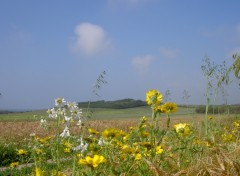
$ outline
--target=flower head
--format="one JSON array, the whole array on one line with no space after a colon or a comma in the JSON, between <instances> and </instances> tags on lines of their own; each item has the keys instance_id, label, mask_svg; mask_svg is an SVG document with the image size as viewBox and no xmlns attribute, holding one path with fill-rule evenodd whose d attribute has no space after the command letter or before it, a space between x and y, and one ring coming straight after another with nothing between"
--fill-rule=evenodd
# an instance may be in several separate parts
<instances>
[{"instance_id":1,"label":"flower head","mask_svg":"<svg viewBox=\"0 0 240 176\"><path fill-rule=\"evenodd\" d=\"M13 162L10 164L10 168L14 168L18 166L19 164L19 162Z\"/></svg>"},{"instance_id":2,"label":"flower head","mask_svg":"<svg viewBox=\"0 0 240 176\"><path fill-rule=\"evenodd\" d=\"M191 132L190 125L186 123L181 123L174 125L175 130L178 134L182 136L186 136L190 134Z\"/></svg>"},{"instance_id":3,"label":"flower head","mask_svg":"<svg viewBox=\"0 0 240 176\"><path fill-rule=\"evenodd\" d=\"M168 103L164 103L161 107L160 105L161 112L165 113L166 114L174 113L177 112L178 108L176 103L170 102L166 102Z\"/></svg>"},{"instance_id":4,"label":"flower head","mask_svg":"<svg viewBox=\"0 0 240 176\"><path fill-rule=\"evenodd\" d=\"M26 155L27 153L27 151L23 149L19 149L18 151L18 155Z\"/></svg>"},{"instance_id":5,"label":"flower head","mask_svg":"<svg viewBox=\"0 0 240 176\"><path fill-rule=\"evenodd\" d=\"M156 105L159 105L161 102L163 98L163 96L159 91L155 90L151 90L147 92L146 95L146 101L148 105L154 105L152 104Z\"/></svg>"},{"instance_id":6,"label":"flower head","mask_svg":"<svg viewBox=\"0 0 240 176\"><path fill-rule=\"evenodd\" d=\"M160 154L164 152L162 151L164 151L162 146L157 146L156 149L156 154Z\"/></svg>"},{"instance_id":7,"label":"flower head","mask_svg":"<svg viewBox=\"0 0 240 176\"><path fill-rule=\"evenodd\" d=\"M104 162L105 162L105 158L103 156L99 155L94 155L93 157L89 156L86 156L85 159L80 159L78 162L78 164L88 165L87 166L95 168L96 167L100 164Z\"/></svg>"},{"instance_id":8,"label":"flower head","mask_svg":"<svg viewBox=\"0 0 240 176\"><path fill-rule=\"evenodd\" d=\"M63 107L66 103L66 101L62 98L59 98L55 99L55 105L58 107Z\"/></svg>"},{"instance_id":9,"label":"flower head","mask_svg":"<svg viewBox=\"0 0 240 176\"><path fill-rule=\"evenodd\" d=\"M60 135L60 137L61 137L65 138L70 136L69 128L66 126L63 131Z\"/></svg>"}]
</instances>

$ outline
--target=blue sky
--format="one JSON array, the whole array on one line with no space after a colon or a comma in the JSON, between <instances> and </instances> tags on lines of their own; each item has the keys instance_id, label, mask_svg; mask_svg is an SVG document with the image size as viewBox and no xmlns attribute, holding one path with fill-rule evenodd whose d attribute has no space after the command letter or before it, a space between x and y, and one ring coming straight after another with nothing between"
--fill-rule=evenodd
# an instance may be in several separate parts
<instances>
[{"instance_id":1,"label":"blue sky","mask_svg":"<svg viewBox=\"0 0 240 176\"><path fill-rule=\"evenodd\" d=\"M124 98L145 99L145 92L151 89L156 89L163 93L169 89L171 93L171 100L182 104L183 91L187 90L190 95L189 102L195 104L200 104L204 103L205 80L201 70L202 60L206 54L213 61L220 64L224 59L229 67L232 62L231 54L240 51L240 22L239 13L240 1L236 0L229 1L221 0L203 0L199 1L189 0L114 0L86 1L82 0L62 1L54 0L50 1L10 0L2 0L0 4L0 59L1 63L0 76L0 109L40 109L54 107L54 98L62 97L69 101L115 100ZM240 103L239 88L235 81L227 88L229 103ZM93 94L92 90L98 76L105 70L108 74L104 77L108 83L98 91L100 98Z\"/></svg>"}]
</instances>

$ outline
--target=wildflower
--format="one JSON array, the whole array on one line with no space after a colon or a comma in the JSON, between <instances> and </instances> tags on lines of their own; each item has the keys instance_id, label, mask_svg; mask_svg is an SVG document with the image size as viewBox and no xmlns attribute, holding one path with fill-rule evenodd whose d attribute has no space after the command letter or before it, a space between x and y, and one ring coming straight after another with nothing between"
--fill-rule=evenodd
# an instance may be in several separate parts
<instances>
[{"instance_id":1,"label":"wildflower","mask_svg":"<svg viewBox=\"0 0 240 176\"><path fill-rule=\"evenodd\" d=\"M162 112L166 114L174 113L177 112L178 108L176 103L170 102L166 102L168 103L164 103L161 107L160 105L161 111Z\"/></svg>"},{"instance_id":2,"label":"wildflower","mask_svg":"<svg viewBox=\"0 0 240 176\"><path fill-rule=\"evenodd\" d=\"M130 154L135 153L136 149L135 151L135 148L133 148L127 145L123 145L122 147L122 151L125 153Z\"/></svg>"},{"instance_id":3,"label":"wildflower","mask_svg":"<svg viewBox=\"0 0 240 176\"><path fill-rule=\"evenodd\" d=\"M153 147L152 146L150 142L142 142L139 144L149 150Z\"/></svg>"},{"instance_id":4,"label":"wildflower","mask_svg":"<svg viewBox=\"0 0 240 176\"><path fill-rule=\"evenodd\" d=\"M148 133L150 132L145 131L144 130L141 134L141 136L146 138L151 135Z\"/></svg>"},{"instance_id":5,"label":"wildflower","mask_svg":"<svg viewBox=\"0 0 240 176\"><path fill-rule=\"evenodd\" d=\"M70 136L69 128L66 126L63 131L60 135L60 137L61 137L65 138Z\"/></svg>"},{"instance_id":6,"label":"wildflower","mask_svg":"<svg viewBox=\"0 0 240 176\"><path fill-rule=\"evenodd\" d=\"M58 107L63 107L65 105L66 101L65 100L61 98L57 98L56 100L55 98L55 105Z\"/></svg>"},{"instance_id":7,"label":"wildflower","mask_svg":"<svg viewBox=\"0 0 240 176\"><path fill-rule=\"evenodd\" d=\"M77 123L77 127L78 125L80 129L81 128L83 124L81 119L79 119Z\"/></svg>"},{"instance_id":8,"label":"wildflower","mask_svg":"<svg viewBox=\"0 0 240 176\"><path fill-rule=\"evenodd\" d=\"M42 170L40 168L36 168L35 170L36 174L36 176L43 176L44 174Z\"/></svg>"},{"instance_id":9,"label":"wildflower","mask_svg":"<svg viewBox=\"0 0 240 176\"><path fill-rule=\"evenodd\" d=\"M95 135L100 133L98 132L92 128L89 128L88 131L89 133Z\"/></svg>"},{"instance_id":10,"label":"wildflower","mask_svg":"<svg viewBox=\"0 0 240 176\"><path fill-rule=\"evenodd\" d=\"M36 149L35 151L38 155L43 153L42 149Z\"/></svg>"},{"instance_id":11,"label":"wildflower","mask_svg":"<svg viewBox=\"0 0 240 176\"><path fill-rule=\"evenodd\" d=\"M57 115L58 116L56 111L53 107L52 109L48 109L47 112L49 116L49 118L57 119Z\"/></svg>"},{"instance_id":12,"label":"wildflower","mask_svg":"<svg viewBox=\"0 0 240 176\"><path fill-rule=\"evenodd\" d=\"M88 165L87 166L95 168L96 167L100 164L104 162L105 162L105 158L103 156L99 155L94 155L93 157L87 156L86 155L85 159L80 159L78 162L78 164Z\"/></svg>"},{"instance_id":13,"label":"wildflower","mask_svg":"<svg viewBox=\"0 0 240 176\"><path fill-rule=\"evenodd\" d=\"M47 146L50 144L48 143L51 138L53 137L49 136L48 137L42 138L37 138L37 140L39 143L44 145Z\"/></svg>"},{"instance_id":14,"label":"wildflower","mask_svg":"<svg viewBox=\"0 0 240 176\"><path fill-rule=\"evenodd\" d=\"M139 153L135 155L135 160L141 160L142 156L140 153Z\"/></svg>"},{"instance_id":15,"label":"wildflower","mask_svg":"<svg viewBox=\"0 0 240 176\"><path fill-rule=\"evenodd\" d=\"M191 132L189 124L185 123L181 123L174 125L175 130L178 134L182 136L186 136L190 134Z\"/></svg>"},{"instance_id":16,"label":"wildflower","mask_svg":"<svg viewBox=\"0 0 240 176\"><path fill-rule=\"evenodd\" d=\"M14 168L18 166L19 164L19 162L13 162L10 164L10 168Z\"/></svg>"},{"instance_id":17,"label":"wildflower","mask_svg":"<svg viewBox=\"0 0 240 176\"><path fill-rule=\"evenodd\" d=\"M106 138L114 138L119 136L119 130L112 128L110 129L106 129L102 132L102 136Z\"/></svg>"},{"instance_id":18,"label":"wildflower","mask_svg":"<svg viewBox=\"0 0 240 176\"><path fill-rule=\"evenodd\" d=\"M70 122L68 121L72 120L72 118L67 116L64 116L64 120L67 122Z\"/></svg>"},{"instance_id":19,"label":"wildflower","mask_svg":"<svg viewBox=\"0 0 240 176\"><path fill-rule=\"evenodd\" d=\"M210 120L214 119L214 116L208 116L209 121Z\"/></svg>"},{"instance_id":20,"label":"wildflower","mask_svg":"<svg viewBox=\"0 0 240 176\"><path fill-rule=\"evenodd\" d=\"M19 149L18 151L18 155L26 155L27 153L27 151L23 149Z\"/></svg>"},{"instance_id":21,"label":"wildflower","mask_svg":"<svg viewBox=\"0 0 240 176\"><path fill-rule=\"evenodd\" d=\"M148 105L154 105L152 104L156 105L159 105L161 102L163 98L163 96L159 91L155 90L151 90L147 92L146 95L146 101Z\"/></svg>"},{"instance_id":22,"label":"wildflower","mask_svg":"<svg viewBox=\"0 0 240 176\"><path fill-rule=\"evenodd\" d=\"M70 143L66 141L64 144L65 147L70 148L71 147L71 143Z\"/></svg>"},{"instance_id":23,"label":"wildflower","mask_svg":"<svg viewBox=\"0 0 240 176\"><path fill-rule=\"evenodd\" d=\"M69 109L71 112L77 109L78 109L77 103L75 102L68 102L67 105Z\"/></svg>"},{"instance_id":24,"label":"wildflower","mask_svg":"<svg viewBox=\"0 0 240 176\"><path fill-rule=\"evenodd\" d=\"M157 146L156 149L156 154L159 154L163 153L164 150L163 150L162 146Z\"/></svg>"},{"instance_id":25,"label":"wildflower","mask_svg":"<svg viewBox=\"0 0 240 176\"><path fill-rule=\"evenodd\" d=\"M222 138L224 142L231 142L235 140L235 138L232 134L228 134L224 133L226 134L222 134Z\"/></svg>"},{"instance_id":26,"label":"wildflower","mask_svg":"<svg viewBox=\"0 0 240 176\"><path fill-rule=\"evenodd\" d=\"M47 127L47 121L45 119L41 119L40 122L40 127L44 128Z\"/></svg>"},{"instance_id":27,"label":"wildflower","mask_svg":"<svg viewBox=\"0 0 240 176\"><path fill-rule=\"evenodd\" d=\"M233 123L236 128L240 129L240 120L236 121L233 122Z\"/></svg>"},{"instance_id":28,"label":"wildflower","mask_svg":"<svg viewBox=\"0 0 240 176\"><path fill-rule=\"evenodd\" d=\"M79 142L80 140L80 145L77 146L72 150L79 151L82 153L87 150L88 146L88 143L84 142L81 137L80 139Z\"/></svg>"},{"instance_id":29,"label":"wildflower","mask_svg":"<svg viewBox=\"0 0 240 176\"><path fill-rule=\"evenodd\" d=\"M147 117L145 116L143 116L141 120L142 123L145 123L147 121Z\"/></svg>"},{"instance_id":30,"label":"wildflower","mask_svg":"<svg viewBox=\"0 0 240 176\"><path fill-rule=\"evenodd\" d=\"M70 153L70 148L68 147L66 148L64 148L64 152L66 153Z\"/></svg>"}]
</instances>

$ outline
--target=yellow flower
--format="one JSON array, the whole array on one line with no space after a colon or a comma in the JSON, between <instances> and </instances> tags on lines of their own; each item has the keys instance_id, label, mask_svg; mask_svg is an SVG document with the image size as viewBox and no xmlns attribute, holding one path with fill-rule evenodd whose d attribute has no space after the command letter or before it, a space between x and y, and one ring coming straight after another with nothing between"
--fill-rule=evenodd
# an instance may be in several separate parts
<instances>
[{"instance_id":1,"label":"yellow flower","mask_svg":"<svg viewBox=\"0 0 240 176\"><path fill-rule=\"evenodd\" d=\"M142 156L140 153L139 153L135 155L135 160L141 160Z\"/></svg>"},{"instance_id":2,"label":"yellow flower","mask_svg":"<svg viewBox=\"0 0 240 176\"><path fill-rule=\"evenodd\" d=\"M186 136L190 134L191 132L189 124L185 123L181 123L174 125L175 130L178 134L182 136Z\"/></svg>"},{"instance_id":3,"label":"yellow flower","mask_svg":"<svg viewBox=\"0 0 240 176\"><path fill-rule=\"evenodd\" d=\"M165 103L161 106L160 107L161 112L165 113L166 114L174 113L177 112L178 108L176 103L170 102L166 102L168 103Z\"/></svg>"},{"instance_id":4,"label":"yellow flower","mask_svg":"<svg viewBox=\"0 0 240 176\"><path fill-rule=\"evenodd\" d=\"M240 120L234 122L234 126L237 128L240 128Z\"/></svg>"},{"instance_id":5,"label":"yellow flower","mask_svg":"<svg viewBox=\"0 0 240 176\"><path fill-rule=\"evenodd\" d=\"M231 134L223 134L222 137L223 141L226 142L231 142L235 140L235 137Z\"/></svg>"},{"instance_id":6,"label":"yellow flower","mask_svg":"<svg viewBox=\"0 0 240 176\"><path fill-rule=\"evenodd\" d=\"M104 162L105 162L105 158L103 156L97 155L92 156L94 157L86 156L85 159L80 159L78 162L78 164L81 164L86 165L90 167L94 167L94 168L98 166L100 164Z\"/></svg>"},{"instance_id":7,"label":"yellow flower","mask_svg":"<svg viewBox=\"0 0 240 176\"><path fill-rule=\"evenodd\" d=\"M93 128L89 128L88 131L89 133L95 135L100 133L98 132L94 129Z\"/></svg>"},{"instance_id":8,"label":"yellow flower","mask_svg":"<svg viewBox=\"0 0 240 176\"><path fill-rule=\"evenodd\" d=\"M147 92L146 95L146 101L148 105L154 105L152 104L156 105L159 105L161 102L163 98L162 94L158 91L156 90L151 90Z\"/></svg>"},{"instance_id":9,"label":"yellow flower","mask_svg":"<svg viewBox=\"0 0 240 176\"><path fill-rule=\"evenodd\" d=\"M19 164L19 162L13 162L10 164L10 168L13 168L18 166Z\"/></svg>"},{"instance_id":10,"label":"yellow flower","mask_svg":"<svg viewBox=\"0 0 240 176\"><path fill-rule=\"evenodd\" d=\"M18 155L26 155L27 151L23 149L19 149L18 151Z\"/></svg>"},{"instance_id":11,"label":"yellow flower","mask_svg":"<svg viewBox=\"0 0 240 176\"><path fill-rule=\"evenodd\" d=\"M42 154L43 153L42 149L37 149L35 150L37 154Z\"/></svg>"},{"instance_id":12,"label":"yellow flower","mask_svg":"<svg viewBox=\"0 0 240 176\"><path fill-rule=\"evenodd\" d=\"M110 129L106 129L102 132L102 136L106 138L114 138L119 136L120 134L119 130L112 128Z\"/></svg>"},{"instance_id":13,"label":"yellow flower","mask_svg":"<svg viewBox=\"0 0 240 176\"><path fill-rule=\"evenodd\" d=\"M156 154L159 154L163 153L164 150L163 150L162 146L157 146L156 149Z\"/></svg>"},{"instance_id":14,"label":"yellow flower","mask_svg":"<svg viewBox=\"0 0 240 176\"><path fill-rule=\"evenodd\" d=\"M66 147L68 148L64 148L64 152L66 153L70 153L70 148Z\"/></svg>"},{"instance_id":15,"label":"yellow flower","mask_svg":"<svg viewBox=\"0 0 240 176\"><path fill-rule=\"evenodd\" d=\"M66 141L64 144L64 145L66 148L70 148L71 147L71 143L70 143Z\"/></svg>"},{"instance_id":16,"label":"yellow flower","mask_svg":"<svg viewBox=\"0 0 240 176\"><path fill-rule=\"evenodd\" d=\"M135 153L136 151L136 149L131 147L127 145L123 145L122 148L122 152L129 154Z\"/></svg>"},{"instance_id":17,"label":"yellow flower","mask_svg":"<svg viewBox=\"0 0 240 176\"><path fill-rule=\"evenodd\" d=\"M208 116L208 119L211 120L215 118L214 116Z\"/></svg>"},{"instance_id":18,"label":"yellow flower","mask_svg":"<svg viewBox=\"0 0 240 176\"><path fill-rule=\"evenodd\" d=\"M35 168L36 176L44 176L44 175L43 171L39 168L36 168L36 170Z\"/></svg>"},{"instance_id":19,"label":"yellow flower","mask_svg":"<svg viewBox=\"0 0 240 176\"><path fill-rule=\"evenodd\" d=\"M152 146L150 142L140 142L139 144L149 150L153 147Z\"/></svg>"},{"instance_id":20,"label":"yellow flower","mask_svg":"<svg viewBox=\"0 0 240 176\"><path fill-rule=\"evenodd\" d=\"M150 132L145 131L144 130L141 134L141 136L146 138L151 135L148 133Z\"/></svg>"}]
</instances>

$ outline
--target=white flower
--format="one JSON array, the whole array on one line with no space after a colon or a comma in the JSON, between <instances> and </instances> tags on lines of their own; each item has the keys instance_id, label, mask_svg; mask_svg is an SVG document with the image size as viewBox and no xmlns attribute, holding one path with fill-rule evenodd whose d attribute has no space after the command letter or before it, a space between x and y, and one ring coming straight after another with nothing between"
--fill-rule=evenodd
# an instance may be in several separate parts
<instances>
[{"instance_id":1,"label":"white flower","mask_svg":"<svg viewBox=\"0 0 240 176\"><path fill-rule=\"evenodd\" d=\"M80 118L77 123L77 124L80 128L82 124L82 120Z\"/></svg>"},{"instance_id":2,"label":"white flower","mask_svg":"<svg viewBox=\"0 0 240 176\"><path fill-rule=\"evenodd\" d=\"M101 146L105 144L106 143L103 139L99 139L98 144L99 145Z\"/></svg>"},{"instance_id":3,"label":"white flower","mask_svg":"<svg viewBox=\"0 0 240 176\"><path fill-rule=\"evenodd\" d=\"M57 117L57 113L55 109L53 107L52 109L48 109L47 113L49 114L49 118L53 118L56 119Z\"/></svg>"},{"instance_id":4,"label":"white flower","mask_svg":"<svg viewBox=\"0 0 240 176\"><path fill-rule=\"evenodd\" d=\"M60 137L61 137L65 138L70 136L69 128L66 126L63 131L60 135Z\"/></svg>"},{"instance_id":5,"label":"white flower","mask_svg":"<svg viewBox=\"0 0 240 176\"><path fill-rule=\"evenodd\" d=\"M45 119L41 119L40 122L40 126L44 128L45 127L47 126L47 121Z\"/></svg>"},{"instance_id":6,"label":"white flower","mask_svg":"<svg viewBox=\"0 0 240 176\"><path fill-rule=\"evenodd\" d=\"M55 99L55 105L58 107L63 107L66 103L66 101L62 98L59 98Z\"/></svg>"},{"instance_id":7,"label":"white flower","mask_svg":"<svg viewBox=\"0 0 240 176\"><path fill-rule=\"evenodd\" d=\"M65 116L64 117L65 121L69 122L71 119L71 117Z\"/></svg>"},{"instance_id":8,"label":"white flower","mask_svg":"<svg viewBox=\"0 0 240 176\"><path fill-rule=\"evenodd\" d=\"M68 102L67 107L68 105L69 110L72 111L78 108L77 103L75 102Z\"/></svg>"},{"instance_id":9,"label":"white flower","mask_svg":"<svg viewBox=\"0 0 240 176\"><path fill-rule=\"evenodd\" d=\"M81 137L80 140L80 145L76 146L74 149L74 150L79 151L82 153L87 150L88 146L88 143L84 142L83 141Z\"/></svg>"}]
</instances>

